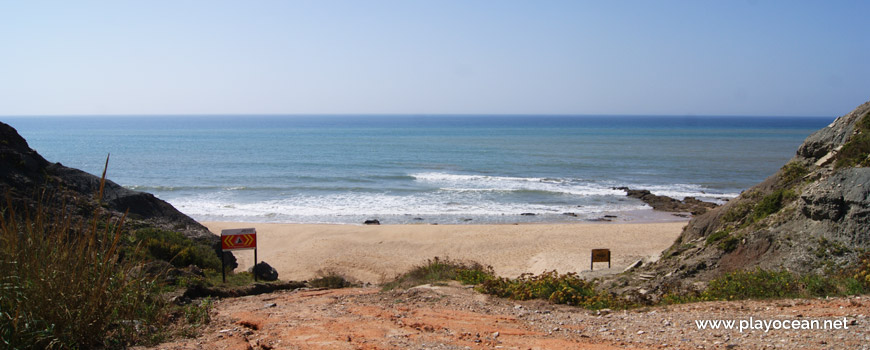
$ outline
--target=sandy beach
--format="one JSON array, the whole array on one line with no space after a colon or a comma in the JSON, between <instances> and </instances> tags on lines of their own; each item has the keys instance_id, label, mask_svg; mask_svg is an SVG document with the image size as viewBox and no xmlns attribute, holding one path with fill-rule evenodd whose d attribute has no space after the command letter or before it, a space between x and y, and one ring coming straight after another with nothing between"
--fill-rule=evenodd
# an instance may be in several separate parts
<instances>
[{"instance_id":1,"label":"sandy beach","mask_svg":"<svg viewBox=\"0 0 870 350\"><path fill-rule=\"evenodd\" d=\"M492 266L497 275L507 277L515 277L525 272L538 274L544 271L556 270L562 273L575 272L590 276L620 272L631 263L644 258L657 259L661 252L672 244L679 235L686 222L639 223L530 224L518 225L352 225L203 222L212 232L220 233L222 229L254 227L257 231L258 260L267 262L277 269L282 280L303 280L317 277L318 273L335 272L362 282L382 283L434 257L447 257L458 260L469 260ZM590 249L607 248L612 251L612 265L608 270L606 263L596 263L594 271L590 272ZM253 262L253 251L236 251L240 271L249 268Z\"/></svg>"}]
</instances>

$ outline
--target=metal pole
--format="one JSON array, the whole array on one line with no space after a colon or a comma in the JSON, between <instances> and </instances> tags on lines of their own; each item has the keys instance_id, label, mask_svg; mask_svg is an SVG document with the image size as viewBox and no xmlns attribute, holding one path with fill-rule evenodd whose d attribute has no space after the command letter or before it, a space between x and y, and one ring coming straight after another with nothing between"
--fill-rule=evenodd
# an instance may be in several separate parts
<instances>
[{"instance_id":1,"label":"metal pole","mask_svg":"<svg viewBox=\"0 0 870 350\"><path fill-rule=\"evenodd\" d=\"M225 266L225 253L222 249L221 253L221 257L222 273L222 277L223 283L226 283Z\"/></svg>"},{"instance_id":2,"label":"metal pole","mask_svg":"<svg viewBox=\"0 0 870 350\"><path fill-rule=\"evenodd\" d=\"M254 266L253 270L254 274L254 280L256 283L257 279L257 272L256 268L257 264L257 248L254 248Z\"/></svg>"}]
</instances>

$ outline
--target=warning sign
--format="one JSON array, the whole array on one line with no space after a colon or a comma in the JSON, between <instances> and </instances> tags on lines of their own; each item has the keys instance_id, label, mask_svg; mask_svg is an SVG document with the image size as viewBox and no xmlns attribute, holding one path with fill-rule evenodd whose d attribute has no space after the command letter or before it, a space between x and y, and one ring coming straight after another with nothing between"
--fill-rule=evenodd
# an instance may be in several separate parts
<instances>
[{"instance_id":1,"label":"warning sign","mask_svg":"<svg viewBox=\"0 0 870 350\"><path fill-rule=\"evenodd\" d=\"M222 230L221 234L222 250L226 251L246 249L256 249L256 230L253 228L245 228L243 229L232 229Z\"/></svg>"}]
</instances>

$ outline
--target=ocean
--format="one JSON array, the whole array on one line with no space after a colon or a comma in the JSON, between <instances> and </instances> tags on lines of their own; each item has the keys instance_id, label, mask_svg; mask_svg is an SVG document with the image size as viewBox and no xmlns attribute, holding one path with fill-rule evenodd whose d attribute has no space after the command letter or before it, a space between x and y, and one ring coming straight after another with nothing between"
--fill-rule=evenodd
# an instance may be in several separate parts
<instances>
[{"instance_id":1,"label":"ocean","mask_svg":"<svg viewBox=\"0 0 870 350\"><path fill-rule=\"evenodd\" d=\"M681 199L688 195L722 203L774 173L794 155L796 149L809 134L829 124L834 117L523 116L342 115L338 116L219 116L5 117L0 119L14 127L45 159L100 175L107 154L111 154L107 177L128 188L152 193L197 220L299 223L359 223L370 218L385 223L473 223L572 222L594 219L606 214L651 211L649 207L613 187L627 186Z\"/></svg>"}]
</instances>

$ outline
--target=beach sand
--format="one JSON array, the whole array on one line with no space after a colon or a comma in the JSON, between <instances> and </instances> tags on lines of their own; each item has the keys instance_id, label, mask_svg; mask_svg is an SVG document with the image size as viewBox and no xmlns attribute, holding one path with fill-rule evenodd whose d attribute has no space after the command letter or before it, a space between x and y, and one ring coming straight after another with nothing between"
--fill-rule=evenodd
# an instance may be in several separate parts
<instances>
[{"instance_id":1,"label":"beach sand","mask_svg":"<svg viewBox=\"0 0 870 350\"><path fill-rule=\"evenodd\" d=\"M317 277L319 273L335 272L358 281L378 284L391 280L396 276L435 257L477 262L492 266L496 274L506 277L516 277L524 272L538 274L545 271L556 270L561 273L574 272L589 276L620 272L630 264L640 259L657 259L662 251L671 245L679 235L686 222L647 223L526 224L518 225L354 225L203 222L212 232L219 233L223 229L255 227L257 231L258 261L265 261L274 267L282 280L305 280ZM611 268L607 269L607 263L596 263L594 272L589 272L591 249L606 248L611 249L612 261ZM253 263L253 250L235 251L240 266L237 271L247 270Z\"/></svg>"}]
</instances>

